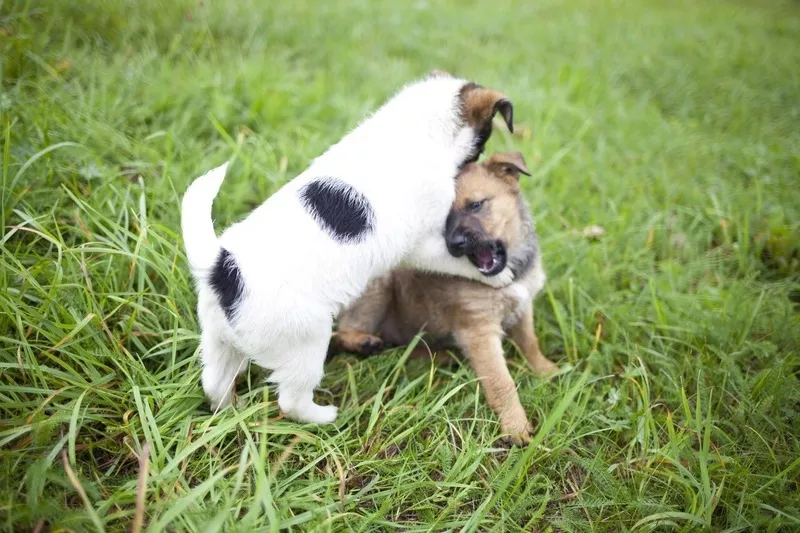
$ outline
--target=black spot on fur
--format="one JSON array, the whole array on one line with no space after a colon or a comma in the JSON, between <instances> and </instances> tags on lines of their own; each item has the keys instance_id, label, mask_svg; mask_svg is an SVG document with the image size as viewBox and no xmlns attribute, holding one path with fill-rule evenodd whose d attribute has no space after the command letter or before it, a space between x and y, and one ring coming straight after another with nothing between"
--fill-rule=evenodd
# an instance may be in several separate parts
<instances>
[{"instance_id":1,"label":"black spot on fur","mask_svg":"<svg viewBox=\"0 0 800 533\"><path fill-rule=\"evenodd\" d=\"M235 303L240 299L243 290L240 271L233 256L224 247L220 252L210 276L210 284L217 296L228 320L232 320Z\"/></svg>"},{"instance_id":2,"label":"black spot on fur","mask_svg":"<svg viewBox=\"0 0 800 533\"><path fill-rule=\"evenodd\" d=\"M322 227L336 240L345 243L359 242L363 237L373 229L374 217L372 207L366 197L351 186L337 179L328 177L318 179L309 183L301 189L300 196L301 202L318 223Z\"/></svg>"}]
</instances>

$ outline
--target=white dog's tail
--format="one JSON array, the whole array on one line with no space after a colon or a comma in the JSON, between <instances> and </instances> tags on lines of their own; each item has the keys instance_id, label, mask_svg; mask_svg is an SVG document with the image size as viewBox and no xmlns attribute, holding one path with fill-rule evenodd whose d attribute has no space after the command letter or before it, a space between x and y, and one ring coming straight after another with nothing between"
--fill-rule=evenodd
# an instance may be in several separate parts
<instances>
[{"instance_id":1,"label":"white dog's tail","mask_svg":"<svg viewBox=\"0 0 800 533\"><path fill-rule=\"evenodd\" d=\"M214 228L211 214L213 202L225 177L228 163L226 163L195 179L186 192L182 201L182 229L184 244L190 266L195 275L199 275L213 266L219 255L220 247Z\"/></svg>"}]
</instances>

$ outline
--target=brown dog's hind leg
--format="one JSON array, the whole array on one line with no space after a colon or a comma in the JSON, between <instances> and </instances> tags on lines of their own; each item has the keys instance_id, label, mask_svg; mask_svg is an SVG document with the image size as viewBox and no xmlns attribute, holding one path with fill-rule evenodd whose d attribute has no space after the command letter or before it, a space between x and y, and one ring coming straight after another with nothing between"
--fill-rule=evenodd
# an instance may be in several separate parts
<instances>
[{"instance_id":1,"label":"brown dog's hind leg","mask_svg":"<svg viewBox=\"0 0 800 533\"><path fill-rule=\"evenodd\" d=\"M355 353L366 356L380 352L383 348L383 342L381 338L362 331L352 330L339 330L334 335L332 342L333 346L340 351L351 353Z\"/></svg>"},{"instance_id":2,"label":"brown dog's hind leg","mask_svg":"<svg viewBox=\"0 0 800 533\"><path fill-rule=\"evenodd\" d=\"M387 274L371 281L361 296L347 309L341 313L338 320L337 331L332 338L331 347L342 351L364 355L370 355L380 351L385 347L382 339L375 335L384 319L392 299L392 274Z\"/></svg>"},{"instance_id":3,"label":"brown dog's hind leg","mask_svg":"<svg viewBox=\"0 0 800 533\"><path fill-rule=\"evenodd\" d=\"M538 339L534 330L534 317L532 308L528 308L522 315L517 323L509 329L509 333L512 340L519 348L533 369L535 374L539 376L547 376L556 372L558 368L556 364L552 362L542 355L539 346Z\"/></svg>"},{"instance_id":4,"label":"brown dog's hind leg","mask_svg":"<svg viewBox=\"0 0 800 533\"><path fill-rule=\"evenodd\" d=\"M456 338L460 348L468 359L478 378L488 402L499 418L502 432L507 435L514 444L520 445L529 443L532 429L524 409L520 402L516 387L507 367L502 346L502 338L499 332L488 330L470 330L458 332Z\"/></svg>"}]
</instances>

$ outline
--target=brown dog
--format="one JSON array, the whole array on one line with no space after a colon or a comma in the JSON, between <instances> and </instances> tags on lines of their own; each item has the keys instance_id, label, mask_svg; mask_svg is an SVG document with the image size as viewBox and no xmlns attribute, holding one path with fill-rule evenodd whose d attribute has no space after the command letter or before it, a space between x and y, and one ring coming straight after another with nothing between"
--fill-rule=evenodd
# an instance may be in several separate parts
<instances>
[{"instance_id":1,"label":"brown dog","mask_svg":"<svg viewBox=\"0 0 800 533\"><path fill-rule=\"evenodd\" d=\"M555 372L556 366L541 354L533 326L532 300L543 287L545 276L542 268L537 238L527 204L520 191L519 174L530 175L521 153L496 153L483 162L466 165L458 177L456 199L447 220L445 236L450 253L456 257L466 255L479 271L488 276L501 272L508 263L515 275L514 283L499 290L470 280L400 269L373 280L363 295L340 316L333 347L366 355L382 349L384 344L401 345L408 343L423 329L434 346L456 346L466 356L477 375L490 405L499 416L502 431L516 444L528 443L532 429L505 362L502 341L506 331L539 376Z\"/></svg>"}]
</instances>

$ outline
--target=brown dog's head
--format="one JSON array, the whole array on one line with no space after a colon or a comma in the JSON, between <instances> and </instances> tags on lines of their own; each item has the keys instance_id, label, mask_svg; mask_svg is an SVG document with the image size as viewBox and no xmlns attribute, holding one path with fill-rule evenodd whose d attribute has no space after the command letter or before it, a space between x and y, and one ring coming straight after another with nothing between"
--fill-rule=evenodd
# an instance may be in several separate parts
<instances>
[{"instance_id":1,"label":"brown dog's head","mask_svg":"<svg viewBox=\"0 0 800 533\"><path fill-rule=\"evenodd\" d=\"M525 231L524 224L529 224L527 209L521 201L519 182L520 174L530 175L522 155L518 152L495 153L483 162L467 164L457 178L456 198L446 221L445 238L449 253L455 257L467 256L483 275L490 276L497 274L505 268L508 258L508 249L516 245Z\"/></svg>"}]
</instances>

